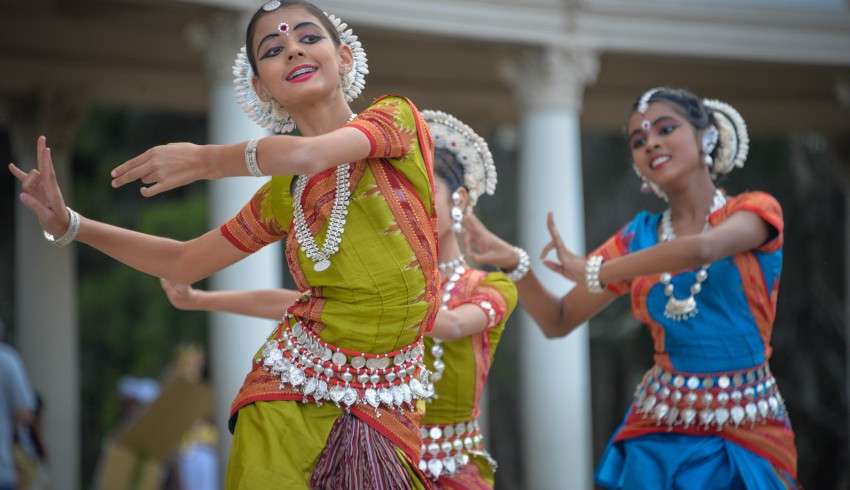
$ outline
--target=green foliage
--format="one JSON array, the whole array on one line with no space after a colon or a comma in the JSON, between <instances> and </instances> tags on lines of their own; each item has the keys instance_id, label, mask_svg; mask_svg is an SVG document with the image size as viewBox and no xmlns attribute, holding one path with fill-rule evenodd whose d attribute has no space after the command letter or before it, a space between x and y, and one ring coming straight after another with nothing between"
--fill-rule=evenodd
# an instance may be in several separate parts
<instances>
[{"instance_id":1,"label":"green foliage","mask_svg":"<svg viewBox=\"0 0 850 490\"><path fill-rule=\"evenodd\" d=\"M117 426L120 406L116 390L119 378L128 375L158 378L174 359L176 350L182 345L191 343L207 348L206 314L178 311L171 306L161 289L158 280L118 263L88 247L78 247L80 349L81 353L81 408L83 485L89 487L104 438ZM148 200L140 196L137 184L115 190L109 184L109 171L116 165L151 146L170 141L186 140L203 142L203 120L182 116L97 109L89 116L80 132L74 158L74 204L86 216L146 233L183 240L193 238L208 230L205 186L197 185Z\"/></svg>"}]
</instances>

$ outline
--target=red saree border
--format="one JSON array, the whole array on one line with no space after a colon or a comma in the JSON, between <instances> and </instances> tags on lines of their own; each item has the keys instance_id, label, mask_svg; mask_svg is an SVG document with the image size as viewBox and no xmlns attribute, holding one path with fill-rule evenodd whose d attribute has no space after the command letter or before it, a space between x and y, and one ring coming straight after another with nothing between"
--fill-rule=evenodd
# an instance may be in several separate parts
<instances>
[{"instance_id":1,"label":"red saree border","mask_svg":"<svg viewBox=\"0 0 850 490\"><path fill-rule=\"evenodd\" d=\"M709 436L713 435L722 437L768 460L773 466L786 472L796 479L797 475L797 453L794 441L794 432L784 423L770 421L756 425L750 428L725 427L722 431L708 430L697 427L684 428L680 427L669 428L663 425L659 426L653 419L645 419L632 408L626 420L615 436L614 441L619 442L651 434L663 434L672 433L699 436Z\"/></svg>"},{"instance_id":2,"label":"red saree border","mask_svg":"<svg viewBox=\"0 0 850 490\"><path fill-rule=\"evenodd\" d=\"M464 466L456 473L452 475L442 475L434 485L436 489L447 490L491 490L494 488L484 479L479 468L475 463L471 462Z\"/></svg>"},{"instance_id":3,"label":"red saree border","mask_svg":"<svg viewBox=\"0 0 850 490\"><path fill-rule=\"evenodd\" d=\"M419 426L424 411L420 409L415 412L396 410L391 411L384 408L376 410L371 407L355 406L350 409L350 413L362 420L389 440L403 452L408 459L412 468L417 468L420 457L420 441ZM256 362L251 372L247 375L242 387L233 402L230 409L229 430L234 432L239 410L248 405L262 401L290 401L302 404L305 396L287 385L282 387L278 377L268 372ZM340 408L341 415L345 413L345 409Z\"/></svg>"}]
</instances>

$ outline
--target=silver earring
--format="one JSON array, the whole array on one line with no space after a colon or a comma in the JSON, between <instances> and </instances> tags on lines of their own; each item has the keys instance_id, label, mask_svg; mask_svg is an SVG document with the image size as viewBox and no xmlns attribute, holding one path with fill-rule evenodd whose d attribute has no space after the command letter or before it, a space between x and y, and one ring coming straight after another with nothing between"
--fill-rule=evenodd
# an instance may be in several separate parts
<instances>
[{"instance_id":1,"label":"silver earring","mask_svg":"<svg viewBox=\"0 0 850 490\"><path fill-rule=\"evenodd\" d=\"M451 210L452 226L452 230L456 233L460 233L462 230L463 212L459 206L461 201L461 196L456 190L452 195L453 206Z\"/></svg>"},{"instance_id":2,"label":"silver earring","mask_svg":"<svg viewBox=\"0 0 850 490\"><path fill-rule=\"evenodd\" d=\"M642 175L635 164L632 165L633 170L638 177L641 181L640 190L643 193L649 193L653 191L646 177Z\"/></svg>"},{"instance_id":3,"label":"silver earring","mask_svg":"<svg viewBox=\"0 0 850 490\"><path fill-rule=\"evenodd\" d=\"M355 71L353 67L352 67L342 75L341 78L341 85L344 91L349 91L355 81L355 77L356 75Z\"/></svg>"},{"instance_id":4,"label":"silver earring","mask_svg":"<svg viewBox=\"0 0 850 490\"><path fill-rule=\"evenodd\" d=\"M646 193L652 192L658 197L666 202L668 200L666 195L662 189L657 185L651 182L638 170L636 165L633 164L633 169L636 174L641 180L641 192Z\"/></svg>"},{"instance_id":5,"label":"silver earring","mask_svg":"<svg viewBox=\"0 0 850 490\"><path fill-rule=\"evenodd\" d=\"M719 139L719 133L716 127L712 125L707 128L703 134L702 141L703 163L708 167L713 166L713 159L710 155L715 149Z\"/></svg>"}]
</instances>

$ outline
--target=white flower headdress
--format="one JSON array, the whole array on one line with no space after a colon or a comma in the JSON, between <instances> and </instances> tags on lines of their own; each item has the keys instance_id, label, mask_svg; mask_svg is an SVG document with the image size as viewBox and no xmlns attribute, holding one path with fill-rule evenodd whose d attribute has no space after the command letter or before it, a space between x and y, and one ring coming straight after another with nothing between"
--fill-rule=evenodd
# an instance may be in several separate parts
<instances>
[{"instance_id":1,"label":"white flower headdress","mask_svg":"<svg viewBox=\"0 0 850 490\"><path fill-rule=\"evenodd\" d=\"M716 175L727 174L736 168L743 168L749 152L749 136L746 123L738 111L728 104L718 100L704 98L703 103L713 116L719 135L719 148L711 171Z\"/></svg>"},{"instance_id":2,"label":"white flower headdress","mask_svg":"<svg viewBox=\"0 0 850 490\"><path fill-rule=\"evenodd\" d=\"M278 134L292 132L295 128L295 123L288 112L282 106L272 99L267 102L262 101L254 90L252 83L254 73L248 58L246 49L244 45L237 54L233 67L234 83L237 101L253 122ZM335 15L324 13L337 30L341 43L347 45L352 50L353 64L350 70L343 76L342 83L343 92L347 103L355 100L362 92L365 87L365 77L369 73L367 56L362 44L347 24ZM266 11L273 11L281 6L280 2L274 0L261 7Z\"/></svg>"},{"instance_id":3,"label":"white flower headdress","mask_svg":"<svg viewBox=\"0 0 850 490\"><path fill-rule=\"evenodd\" d=\"M451 152L463 167L464 175L464 184L467 189L471 207L476 204L478 197L483 194L494 195L497 183L497 173L493 158L487 142L470 127L455 117L444 112L432 110L423 110L422 115L429 127L435 142L435 148L441 148Z\"/></svg>"}]
</instances>

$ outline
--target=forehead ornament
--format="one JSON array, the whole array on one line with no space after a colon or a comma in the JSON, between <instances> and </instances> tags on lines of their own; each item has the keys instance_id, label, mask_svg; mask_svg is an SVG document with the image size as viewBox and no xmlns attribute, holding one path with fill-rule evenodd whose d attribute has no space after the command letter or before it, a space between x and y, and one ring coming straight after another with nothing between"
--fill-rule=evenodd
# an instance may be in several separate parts
<instances>
[{"instance_id":1,"label":"forehead ornament","mask_svg":"<svg viewBox=\"0 0 850 490\"><path fill-rule=\"evenodd\" d=\"M286 35L288 35L290 31L290 26L289 24L285 22L281 22L277 27L278 31Z\"/></svg>"},{"instance_id":2,"label":"forehead ornament","mask_svg":"<svg viewBox=\"0 0 850 490\"><path fill-rule=\"evenodd\" d=\"M272 0L262 5L262 10L266 12L271 12L281 7L281 2L278 0Z\"/></svg>"},{"instance_id":3,"label":"forehead ornament","mask_svg":"<svg viewBox=\"0 0 850 490\"><path fill-rule=\"evenodd\" d=\"M646 113L648 110L650 100L655 94L661 90L660 88L653 88L644 93L641 97L638 104L637 108L637 112L642 115L641 128L648 132L651 127L651 123L646 117Z\"/></svg>"},{"instance_id":4,"label":"forehead ornament","mask_svg":"<svg viewBox=\"0 0 850 490\"><path fill-rule=\"evenodd\" d=\"M637 108L637 112L645 115L648 109L650 100L656 93L662 90L661 88L653 88L644 93L641 97L638 104Z\"/></svg>"}]
</instances>

